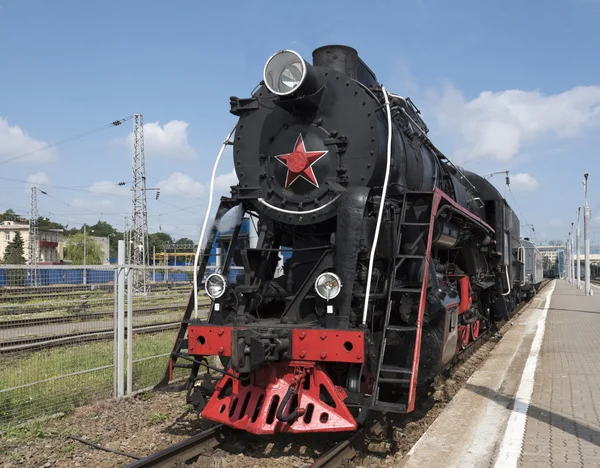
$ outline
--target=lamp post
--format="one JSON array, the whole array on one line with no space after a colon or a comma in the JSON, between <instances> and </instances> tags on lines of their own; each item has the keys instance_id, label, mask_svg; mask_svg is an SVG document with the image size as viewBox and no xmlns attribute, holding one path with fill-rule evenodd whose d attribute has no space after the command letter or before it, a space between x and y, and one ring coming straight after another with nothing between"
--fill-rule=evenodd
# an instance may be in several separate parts
<instances>
[{"instance_id":1,"label":"lamp post","mask_svg":"<svg viewBox=\"0 0 600 468\"><path fill-rule=\"evenodd\" d=\"M575 281L575 265L573 251L573 230L574 222L571 222L571 228L570 232L569 241L570 257L569 257L571 272L571 277L570 281L573 285Z\"/></svg>"},{"instance_id":2,"label":"lamp post","mask_svg":"<svg viewBox=\"0 0 600 468\"><path fill-rule=\"evenodd\" d=\"M589 227L589 223L591 215L587 200L587 185L588 173L585 173L583 182L584 188L584 252L585 264L584 268L585 280L585 295L591 295L591 288L590 281L591 277L590 264L590 248Z\"/></svg>"},{"instance_id":3,"label":"lamp post","mask_svg":"<svg viewBox=\"0 0 600 468\"><path fill-rule=\"evenodd\" d=\"M566 247L566 252L567 270L567 279L569 283L572 283L572 270L571 249L571 229L568 233L568 235Z\"/></svg>"},{"instance_id":4,"label":"lamp post","mask_svg":"<svg viewBox=\"0 0 600 468\"><path fill-rule=\"evenodd\" d=\"M567 239L565 252L566 252L565 258L567 269L567 281L571 283L571 271L570 250L570 233L569 231Z\"/></svg>"},{"instance_id":5,"label":"lamp post","mask_svg":"<svg viewBox=\"0 0 600 468\"><path fill-rule=\"evenodd\" d=\"M577 283L577 287L579 290L581 286L580 277L580 223L580 215L581 207L577 207L577 218L576 241L576 265Z\"/></svg>"}]
</instances>

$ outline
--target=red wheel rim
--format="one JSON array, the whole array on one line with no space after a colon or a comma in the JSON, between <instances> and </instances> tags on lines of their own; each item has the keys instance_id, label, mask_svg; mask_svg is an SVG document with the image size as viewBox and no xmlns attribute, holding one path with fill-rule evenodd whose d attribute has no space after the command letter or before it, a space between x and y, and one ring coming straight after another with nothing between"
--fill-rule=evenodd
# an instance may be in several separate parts
<instances>
[{"instance_id":1,"label":"red wheel rim","mask_svg":"<svg viewBox=\"0 0 600 468\"><path fill-rule=\"evenodd\" d=\"M480 320L476 320L478 321L473 322L471 326L471 337L473 341L477 339L479 337L480 331Z\"/></svg>"},{"instance_id":2,"label":"red wheel rim","mask_svg":"<svg viewBox=\"0 0 600 468\"><path fill-rule=\"evenodd\" d=\"M465 349L469 343L469 339L471 327L469 323L465 326L459 327L459 342L462 349Z\"/></svg>"}]
</instances>

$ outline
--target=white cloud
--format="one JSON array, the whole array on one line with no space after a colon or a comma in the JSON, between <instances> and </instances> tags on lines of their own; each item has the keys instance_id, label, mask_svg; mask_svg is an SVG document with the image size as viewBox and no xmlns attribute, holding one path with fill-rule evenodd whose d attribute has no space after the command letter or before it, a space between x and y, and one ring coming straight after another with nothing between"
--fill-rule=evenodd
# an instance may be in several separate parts
<instances>
[{"instance_id":1,"label":"white cloud","mask_svg":"<svg viewBox=\"0 0 600 468\"><path fill-rule=\"evenodd\" d=\"M161 126L159 122L144 124L143 128L144 132L144 145L145 155L151 157L161 157L171 159L191 160L195 159L196 154L194 149L188 144L188 123L180 120L173 120ZM132 148L134 139L133 132L125 139L128 148Z\"/></svg>"},{"instance_id":2,"label":"white cloud","mask_svg":"<svg viewBox=\"0 0 600 468\"><path fill-rule=\"evenodd\" d=\"M26 181L32 185L34 186L37 185L48 185L50 182L50 180L46 173L42 172L38 172L27 177Z\"/></svg>"},{"instance_id":3,"label":"white cloud","mask_svg":"<svg viewBox=\"0 0 600 468\"><path fill-rule=\"evenodd\" d=\"M37 140L28 135L20 127L15 125L11 126L6 118L0 118L0 161L17 157L27 154L28 155L15 160L22 162L47 162L56 158L56 151L53 149L41 149L48 145L46 142Z\"/></svg>"},{"instance_id":4,"label":"white cloud","mask_svg":"<svg viewBox=\"0 0 600 468\"><path fill-rule=\"evenodd\" d=\"M555 227L559 227L563 226L563 221L559 219L555 218L554 218L549 221L550 226Z\"/></svg>"},{"instance_id":5,"label":"white cloud","mask_svg":"<svg viewBox=\"0 0 600 468\"><path fill-rule=\"evenodd\" d=\"M89 191L93 193L100 194L104 194L126 196L130 195L130 189L125 186L119 186L117 182L113 182L106 180L100 180L102 181L95 182L89 187Z\"/></svg>"},{"instance_id":6,"label":"white cloud","mask_svg":"<svg viewBox=\"0 0 600 468\"><path fill-rule=\"evenodd\" d=\"M515 190L526 191L534 190L539 187L539 182L533 177L527 173L518 173L510 176L511 187Z\"/></svg>"},{"instance_id":7,"label":"white cloud","mask_svg":"<svg viewBox=\"0 0 600 468\"><path fill-rule=\"evenodd\" d=\"M220 175L215 178L215 190L221 192L225 192L230 193L230 186L237 185L239 181L236 172L234 168L230 173Z\"/></svg>"},{"instance_id":8,"label":"white cloud","mask_svg":"<svg viewBox=\"0 0 600 468\"><path fill-rule=\"evenodd\" d=\"M445 87L441 94L431 91L429 95L434 114L443 132L460 135L459 149L454 157L462 162L482 158L489 158L504 162L512 160L517 154L523 143L535 141L549 136L562 139L575 137L586 129L600 125L600 86L576 87L558 94L544 95L537 91L507 90L498 92L484 91L474 99L468 101L461 92L451 85Z\"/></svg>"},{"instance_id":9,"label":"white cloud","mask_svg":"<svg viewBox=\"0 0 600 468\"><path fill-rule=\"evenodd\" d=\"M161 194L178 196L182 196L190 198L194 197L198 197L204 194L205 190L203 185L199 182L195 181L187 175L180 172L174 172L166 179L160 181L156 184L160 188Z\"/></svg>"}]
</instances>

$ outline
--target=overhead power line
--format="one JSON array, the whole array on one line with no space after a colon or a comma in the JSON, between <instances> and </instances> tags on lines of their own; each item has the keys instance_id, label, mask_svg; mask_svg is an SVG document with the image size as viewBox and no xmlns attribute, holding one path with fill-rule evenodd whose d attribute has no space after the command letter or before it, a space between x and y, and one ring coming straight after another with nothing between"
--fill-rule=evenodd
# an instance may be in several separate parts
<instances>
[{"instance_id":1,"label":"overhead power line","mask_svg":"<svg viewBox=\"0 0 600 468\"><path fill-rule=\"evenodd\" d=\"M28 184L37 186L46 187L63 190L68 190L81 192L86 193L90 193L90 188L103 187L125 186L128 182L122 182L106 184L85 185L75 186L58 186L50 184L37 183L24 180L14 179L12 178L0 177L0 180L5 180L20 183ZM129 197L129 194L120 194L104 193L103 191L102 195L125 196ZM89 190L83 190L83 188L87 188Z\"/></svg>"},{"instance_id":2,"label":"overhead power line","mask_svg":"<svg viewBox=\"0 0 600 468\"><path fill-rule=\"evenodd\" d=\"M110 123L94 129L78 134L57 142L45 145L35 150L31 151L0 161L0 164L11 162L58 146L90 135L101 131L109 128L118 126L127 121L132 119L134 115L123 118L116 120Z\"/></svg>"},{"instance_id":3,"label":"overhead power line","mask_svg":"<svg viewBox=\"0 0 600 468\"><path fill-rule=\"evenodd\" d=\"M523 213L520 208L512 190L510 187L511 186L508 186L508 190L510 193L517 209L519 213L525 222L526 225L529 224Z\"/></svg>"}]
</instances>

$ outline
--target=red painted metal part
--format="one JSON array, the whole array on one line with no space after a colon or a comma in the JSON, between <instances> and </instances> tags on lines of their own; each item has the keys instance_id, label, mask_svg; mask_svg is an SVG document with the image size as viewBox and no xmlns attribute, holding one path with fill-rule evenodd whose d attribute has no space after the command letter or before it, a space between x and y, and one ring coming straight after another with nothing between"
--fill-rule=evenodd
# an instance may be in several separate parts
<instances>
[{"instance_id":1,"label":"red painted metal part","mask_svg":"<svg viewBox=\"0 0 600 468\"><path fill-rule=\"evenodd\" d=\"M469 310L472 304L472 293L470 285L469 277L465 275L448 275L449 278L456 279L458 280L460 289L460 304L458 309L458 313L461 314Z\"/></svg>"},{"instance_id":2,"label":"red painted metal part","mask_svg":"<svg viewBox=\"0 0 600 468\"><path fill-rule=\"evenodd\" d=\"M474 341L478 339L480 331L480 320L477 320L471 324L471 337L472 341Z\"/></svg>"},{"instance_id":3,"label":"red painted metal part","mask_svg":"<svg viewBox=\"0 0 600 468\"><path fill-rule=\"evenodd\" d=\"M466 325L458 325L458 334L457 351L461 350L466 348L470 341L470 337L471 323Z\"/></svg>"},{"instance_id":4,"label":"red painted metal part","mask_svg":"<svg viewBox=\"0 0 600 468\"><path fill-rule=\"evenodd\" d=\"M239 380L226 376L218 382L214 393L201 413L201 417L238 429L257 434L273 434L277 432L300 433L353 431L357 429L357 423L344 403L347 396L343 388L334 385L325 372L317 363L288 361L275 363L260 368L253 372L248 385L243 385ZM297 401L298 418L289 422L282 422L275 416L291 385L298 396L289 399L283 411L283 417L290 415L290 403Z\"/></svg>"},{"instance_id":5,"label":"red painted metal part","mask_svg":"<svg viewBox=\"0 0 600 468\"><path fill-rule=\"evenodd\" d=\"M422 332L423 320L426 303L428 276L429 266L431 254L432 239L435 217L443 194L440 190L436 189L433 194L433 200L431 210L429 230L428 234L426 252L423 271L423 280L421 289L419 307L417 319L417 328L414 349L412 371L408 397L407 412L411 412L414 410L416 398L416 390L421 347Z\"/></svg>"},{"instance_id":6,"label":"red painted metal part","mask_svg":"<svg viewBox=\"0 0 600 468\"><path fill-rule=\"evenodd\" d=\"M188 330L188 353L191 355L199 355L206 356L210 355L231 356L231 334L234 327L206 325L189 325Z\"/></svg>"},{"instance_id":7,"label":"red painted metal part","mask_svg":"<svg viewBox=\"0 0 600 468\"><path fill-rule=\"evenodd\" d=\"M437 194L446 202L453 206L456 209L461 212L466 216L476 221L489 230L494 234L495 230L492 227L480 218L465 208L463 207L453 200L445 193L438 188L433 191Z\"/></svg>"},{"instance_id":8,"label":"red painted metal part","mask_svg":"<svg viewBox=\"0 0 600 468\"><path fill-rule=\"evenodd\" d=\"M350 331L331 329L291 329L291 359L297 360L329 362L363 363L365 358L364 332L358 331ZM205 356L212 355L231 356L231 335L234 327L206 325L190 325L188 329L188 351L190 355L200 355Z\"/></svg>"},{"instance_id":9,"label":"red painted metal part","mask_svg":"<svg viewBox=\"0 0 600 468\"><path fill-rule=\"evenodd\" d=\"M292 330L292 359L299 360L318 361L327 361L353 363L360 363L364 362L364 333L360 332L325 329L325 330L298 330Z\"/></svg>"}]
</instances>

